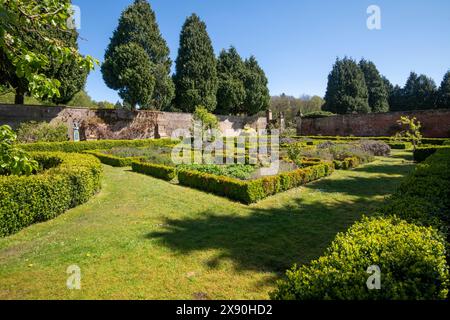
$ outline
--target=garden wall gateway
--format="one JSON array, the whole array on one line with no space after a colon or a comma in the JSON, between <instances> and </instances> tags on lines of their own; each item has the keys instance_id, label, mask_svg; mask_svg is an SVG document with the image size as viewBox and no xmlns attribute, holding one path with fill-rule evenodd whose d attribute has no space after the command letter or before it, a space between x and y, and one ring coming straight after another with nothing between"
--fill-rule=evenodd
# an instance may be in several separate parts
<instances>
[{"instance_id":1,"label":"garden wall gateway","mask_svg":"<svg viewBox=\"0 0 450 320\"><path fill-rule=\"evenodd\" d=\"M192 115L185 113L174 113L151 111L133 111L118 109L92 109L69 107L31 106L17 105L0 105L0 125L7 124L15 128L21 123L31 121L55 123L60 122L66 123L69 127L69 134L72 138L74 124L79 124L81 140L112 139L139 139L171 137L172 133L178 129L189 129L192 125ZM218 116L220 130L230 136L238 136L247 125L256 130L262 130L267 128L267 119L263 117Z\"/></svg>"},{"instance_id":2,"label":"garden wall gateway","mask_svg":"<svg viewBox=\"0 0 450 320\"><path fill-rule=\"evenodd\" d=\"M422 124L422 130L424 137L431 138L445 138L450 137L450 110L427 110L423 111L408 111L373 114L359 114L339 115L325 118L307 119L297 119L297 134L302 135L345 136L392 136L401 129L396 122L403 116L416 117Z\"/></svg>"}]
</instances>

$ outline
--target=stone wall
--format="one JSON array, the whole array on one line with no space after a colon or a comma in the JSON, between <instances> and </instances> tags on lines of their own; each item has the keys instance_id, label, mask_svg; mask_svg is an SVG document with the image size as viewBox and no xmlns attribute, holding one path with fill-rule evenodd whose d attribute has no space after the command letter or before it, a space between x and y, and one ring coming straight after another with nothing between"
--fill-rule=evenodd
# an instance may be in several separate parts
<instances>
[{"instance_id":1,"label":"stone wall","mask_svg":"<svg viewBox=\"0 0 450 320\"><path fill-rule=\"evenodd\" d=\"M60 122L66 123L69 128L69 136L73 137L73 127L75 123L79 123L81 139L135 139L171 137L172 133L178 129L189 129L192 125L192 115L184 113L173 113L149 111L136 111L103 109L99 110L92 109L65 107L30 106L15 105L0 105L0 125L7 124L15 128L21 123L31 121L55 123ZM231 136L239 135L247 124L255 130L267 129L267 118L253 117L219 116L219 126L221 131Z\"/></svg>"},{"instance_id":2,"label":"stone wall","mask_svg":"<svg viewBox=\"0 0 450 320\"><path fill-rule=\"evenodd\" d=\"M402 116L416 117L422 124L424 136L429 138L450 137L450 110L428 110L424 111L398 112L376 114L354 115L340 115L326 118L308 119L299 119L297 122L297 135L303 135L344 136L391 136L400 130L397 120Z\"/></svg>"}]
</instances>

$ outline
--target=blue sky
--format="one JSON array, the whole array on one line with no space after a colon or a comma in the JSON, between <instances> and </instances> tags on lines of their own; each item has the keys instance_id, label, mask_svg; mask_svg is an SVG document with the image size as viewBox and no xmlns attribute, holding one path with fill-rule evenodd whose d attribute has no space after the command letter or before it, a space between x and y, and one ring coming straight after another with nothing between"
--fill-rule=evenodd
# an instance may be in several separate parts
<instances>
[{"instance_id":1,"label":"blue sky","mask_svg":"<svg viewBox=\"0 0 450 320\"><path fill-rule=\"evenodd\" d=\"M411 70L428 75L439 85L445 72L450 69L450 1L446 0L339 0L154 0L149 1L156 15L160 29L170 48L172 60L176 59L180 31L186 17L195 12L205 21L216 52L233 44L244 58L254 54L269 78L269 88L272 95L283 93L299 96L303 94L324 96L328 74L336 57L350 56L356 59L364 58L374 61L381 73L385 75L395 84L403 85ZM134 0L74 0L73 3L81 8L80 51L84 54L89 54L102 61L109 39L117 25L120 14ZM120 99L116 92L107 88L98 67L89 76L86 89L93 99L115 102ZM369 5L380 6L382 26L381 30L369 30L366 25L368 15L366 11Z\"/></svg>"}]
</instances>

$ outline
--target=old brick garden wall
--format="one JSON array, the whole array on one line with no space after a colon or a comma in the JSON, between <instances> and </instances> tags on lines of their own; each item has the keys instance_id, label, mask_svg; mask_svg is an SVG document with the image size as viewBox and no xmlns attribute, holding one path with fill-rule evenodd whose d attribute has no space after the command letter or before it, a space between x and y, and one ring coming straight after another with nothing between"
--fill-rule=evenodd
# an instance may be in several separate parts
<instances>
[{"instance_id":1,"label":"old brick garden wall","mask_svg":"<svg viewBox=\"0 0 450 320\"><path fill-rule=\"evenodd\" d=\"M192 125L192 115L184 113L172 113L149 111L112 110L106 109L99 110L80 108L12 105L0 105L0 125L8 124L14 128L23 122L35 121L39 122L43 121L51 123L60 122L66 123L69 128L69 136L72 137L74 123L80 124L81 139L135 139L171 137L172 133L178 129L189 129ZM219 124L221 131L231 136L239 135L246 125L256 130L267 129L267 118L257 117L219 116Z\"/></svg>"},{"instance_id":2,"label":"old brick garden wall","mask_svg":"<svg viewBox=\"0 0 450 320\"><path fill-rule=\"evenodd\" d=\"M302 119L297 121L297 135L346 136L391 136L400 130L397 121L402 116L416 117L422 123L424 136L429 138L450 137L450 110L427 110L425 111L397 112L377 114L355 115L340 115L326 118L308 119Z\"/></svg>"}]
</instances>

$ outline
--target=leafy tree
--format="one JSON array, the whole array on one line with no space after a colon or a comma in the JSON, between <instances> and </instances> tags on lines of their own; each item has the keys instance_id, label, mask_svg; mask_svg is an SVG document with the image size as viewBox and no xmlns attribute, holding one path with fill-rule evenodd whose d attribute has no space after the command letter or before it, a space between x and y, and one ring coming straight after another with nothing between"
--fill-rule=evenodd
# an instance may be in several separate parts
<instances>
[{"instance_id":1,"label":"leafy tree","mask_svg":"<svg viewBox=\"0 0 450 320\"><path fill-rule=\"evenodd\" d=\"M227 51L223 49L218 58L217 69L219 79L219 83L217 95L217 107L216 112L220 114L237 114L243 112L246 96L246 91L244 81L246 70L245 64L235 48L233 46Z\"/></svg>"},{"instance_id":2,"label":"leafy tree","mask_svg":"<svg viewBox=\"0 0 450 320\"><path fill-rule=\"evenodd\" d=\"M444 77L441 83L438 94L438 107L441 108L450 108L450 71L448 71L444 76Z\"/></svg>"},{"instance_id":3,"label":"leafy tree","mask_svg":"<svg viewBox=\"0 0 450 320\"><path fill-rule=\"evenodd\" d=\"M210 113L206 107L202 106L197 106L193 114L193 121L194 121L193 125L196 126L196 122L200 124L201 130L201 136L203 140L203 141L207 141L210 132L214 129L218 129L219 125L219 122L217 118L214 114Z\"/></svg>"},{"instance_id":4,"label":"leafy tree","mask_svg":"<svg viewBox=\"0 0 450 320\"><path fill-rule=\"evenodd\" d=\"M192 14L185 22L182 29L180 37L180 45L176 62L176 72L174 76L174 80L176 92L175 104L177 108L186 112L193 112L198 105L202 105L212 112L216 109L217 103L216 97L218 88L217 63L210 37L207 32L206 25L196 14Z\"/></svg>"},{"instance_id":5,"label":"leafy tree","mask_svg":"<svg viewBox=\"0 0 450 320\"><path fill-rule=\"evenodd\" d=\"M337 59L331 72L328 77L328 84L325 99L326 103L323 108L324 110L339 114L358 113L367 113L371 112L368 100L368 93L365 81L364 74L361 69L355 61L349 58L345 58L341 60Z\"/></svg>"},{"instance_id":6,"label":"leafy tree","mask_svg":"<svg viewBox=\"0 0 450 320\"><path fill-rule=\"evenodd\" d=\"M411 142L413 145L414 150L416 150L417 146L420 144L423 137L421 133L421 124L415 117L411 118L407 116L403 116L396 122L403 127L402 131L401 131L395 135L395 140L401 140Z\"/></svg>"},{"instance_id":7,"label":"leafy tree","mask_svg":"<svg viewBox=\"0 0 450 320\"><path fill-rule=\"evenodd\" d=\"M61 85L61 81L46 73L51 70L52 62L56 62L60 65L67 63L73 63L82 72L87 72L92 69L97 61L89 56L84 57L80 55L76 47L63 41L57 34L64 35L71 32L68 28L67 23L71 15L70 0L0 0L0 84L16 89L16 103L22 104L24 96L27 90L33 96L38 99L60 97L61 93L59 89Z\"/></svg>"},{"instance_id":8,"label":"leafy tree","mask_svg":"<svg viewBox=\"0 0 450 320\"><path fill-rule=\"evenodd\" d=\"M154 13L146 0L135 0L135 2L124 11L120 17L118 27L114 32L105 54L105 60L102 66L103 77L107 85L111 88L119 91L119 95L134 109L138 104L141 109L154 109L161 110L168 107L174 96L174 86L170 76L171 61L169 57L169 49L159 30Z\"/></svg>"},{"instance_id":9,"label":"leafy tree","mask_svg":"<svg viewBox=\"0 0 450 320\"><path fill-rule=\"evenodd\" d=\"M378 70L373 62L363 59L359 62L359 66L364 74L366 84L369 96L369 105L372 112L377 113L385 112L389 111L388 95L385 83Z\"/></svg>"},{"instance_id":10,"label":"leafy tree","mask_svg":"<svg viewBox=\"0 0 450 320\"><path fill-rule=\"evenodd\" d=\"M261 111L267 110L269 106L270 100L270 96L268 86L268 82L267 77L254 56L252 56L245 61L245 76L244 85L246 93L244 104L244 112L248 115L252 115L256 114Z\"/></svg>"},{"instance_id":11,"label":"leafy tree","mask_svg":"<svg viewBox=\"0 0 450 320\"><path fill-rule=\"evenodd\" d=\"M39 164L34 160L25 152L19 148L18 148L16 144L17 136L9 125L4 125L0 127L0 175L30 175L39 168Z\"/></svg>"}]
</instances>

